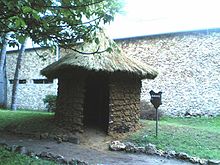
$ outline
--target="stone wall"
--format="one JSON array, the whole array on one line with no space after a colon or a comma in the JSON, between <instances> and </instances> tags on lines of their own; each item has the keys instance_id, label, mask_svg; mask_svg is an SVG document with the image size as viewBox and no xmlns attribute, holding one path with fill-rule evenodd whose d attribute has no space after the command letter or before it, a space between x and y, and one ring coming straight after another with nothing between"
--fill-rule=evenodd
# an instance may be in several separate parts
<instances>
[{"instance_id":1,"label":"stone wall","mask_svg":"<svg viewBox=\"0 0 220 165\"><path fill-rule=\"evenodd\" d=\"M111 134L112 133L122 133L134 130L138 124L139 119L140 115L140 100L141 80L132 78L130 78L120 75L122 76L111 76L110 79L109 90L110 97L109 128L108 132Z\"/></svg>"},{"instance_id":2,"label":"stone wall","mask_svg":"<svg viewBox=\"0 0 220 165\"><path fill-rule=\"evenodd\" d=\"M59 78L58 85L58 90L57 107L55 115L55 118L61 126L72 131L81 132L83 131L83 110L84 106L85 90L85 77L83 76L76 75L77 78L71 77L70 78L70 73L68 77L68 75L61 78Z\"/></svg>"},{"instance_id":3,"label":"stone wall","mask_svg":"<svg viewBox=\"0 0 220 165\"><path fill-rule=\"evenodd\" d=\"M46 77L40 75L40 70L42 69L56 60L55 52L50 51L52 50L40 48L42 49L37 49L36 52L32 49L33 50L26 50L26 51L22 59L21 68L20 67L19 77L20 83L18 87L18 95L17 104L18 108L25 109L32 109L41 110L45 109L45 106L43 102L43 97L44 99L46 95L56 95L57 89L57 80L53 80L53 84L52 82L47 82ZM17 51L12 51L14 52L8 52L7 55L7 80L8 78L7 100L7 102L9 108L11 103L12 85L12 80L14 79L14 75L16 63L16 61L18 53ZM42 59L44 58L40 58L39 55L43 56L47 59L45 60Z\"/></svg>"},{"instance_id":4,"label":"stone wall","mask_svg":"<svg viewBox=\"0 0 220 165\"><path fill-rule=\"evenodd\" d=\"M142 81L142 89L141 100L149 103L150 98L149 91L154 90L155 92L162 91L162 100L163 104L159 109L168 115L182 116L186 114L213 115L220 115L220 77L219 79L220 71L220 31L201 31L199 32L188 32L184 33L168 34L121 40L117 40L117 42L122 48L125 53L152 66L155 69L159 71L158 77L154 80L146 80Z\"/></svg>"},{"instance_id":5,"label":"stone wall","mask_svg":"<svg viewBox=\"0 0 220 165\"><path fill-rule=\"evenodd\" d=\"M215 115L220 114L220 81L219 77L220 73L220 31L202 31L198 32L192 32L169 34L150 36L129 39L115 40L122 48L125 53L150 65L160 72L158 76L155 80L146 80L142 81L141 101L146 101L150 106L150 98L149 91L151 90L163 92L162 97L163 104L159 109L169 115L179 115L181 116L187 113L209 115ZM57 82L55 79L53 84L36 84L32 81L35 79L47 79L40 75L40 70L56 60L55 53L47 49L37 49L37 53L48 57L46 61L44 61L36 54L34 50L26 51L22 63L21 71L19 75L19 80L26 80L26 84L19 84L18 95L18 108L39 109L44 109L45 106L42 100L47 94L57 94ZM14 75L17 52L12 52L7 54L7 66L8 88L7 92L8 98L8 106L10 105L11 97L11 85L8 80L12 80ZM61 50L61 56L69 52L67 51Z\"/></svg>"}]
</instances>

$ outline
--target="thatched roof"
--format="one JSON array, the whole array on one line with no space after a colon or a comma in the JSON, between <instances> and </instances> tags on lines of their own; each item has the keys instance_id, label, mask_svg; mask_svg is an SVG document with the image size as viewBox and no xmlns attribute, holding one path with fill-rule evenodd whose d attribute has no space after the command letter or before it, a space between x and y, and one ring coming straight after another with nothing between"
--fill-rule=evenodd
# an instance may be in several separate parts
<instances>
[{"instance_id":1,"label":"thatched roof","mask_svg":"<svg viewBox=\"0 0 220 165\"><path fill-rule=\"evenodd\" d=\"M98 45L94 43L83 43L80 47L81 52L95 52L99 47L99 51L105 50L111 46L112 50L111 52L105 51L101 53L89 54L83 54L73 51L63 57L56 62L53 63L42 70L41 69L41 74L48 77L52 78L56 78L61 71L65 69L80 69L99 72L100 71L109 73L118 72L124 72L133 74L143 79L147 78L150 79L154 79L158 73L153 69L149 66L143 63L125 55L122 51L116 44L115 42L111 40L101 31L99 38L100 43Z\"/></svg>"}]
</instances>

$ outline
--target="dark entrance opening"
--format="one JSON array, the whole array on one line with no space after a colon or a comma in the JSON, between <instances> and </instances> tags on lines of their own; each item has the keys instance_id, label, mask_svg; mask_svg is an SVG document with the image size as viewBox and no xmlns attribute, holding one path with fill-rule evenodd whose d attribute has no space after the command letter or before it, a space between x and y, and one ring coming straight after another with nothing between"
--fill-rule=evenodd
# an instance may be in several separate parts
<instances>
[{"instance_id":1,"label":"dark entrance opening","mask_svg":"<svg viewBox=\"0 0 220 165\"><path fill-rule=\"evenodd\" d=\"M103 76L97 75L91 75L87 78L86 83L86 93L85 97L84 114L84 126L87 128L95 128L95 129L107 132L109 121L109 93L108 78L102 75Z\"/></svg>"}]
</instances>

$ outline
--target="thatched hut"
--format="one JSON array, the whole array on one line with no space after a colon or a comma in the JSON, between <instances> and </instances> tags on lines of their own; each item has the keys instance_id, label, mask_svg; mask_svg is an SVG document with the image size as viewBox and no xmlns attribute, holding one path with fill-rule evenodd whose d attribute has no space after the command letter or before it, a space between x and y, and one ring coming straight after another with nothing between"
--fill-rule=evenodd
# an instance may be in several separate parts
<instances>
[{"instance_id":1,"label":"thatched hut","mask_svg":"<svg viewBox=\"0 0 220 165\"><path fill-rule=\"evenodd\" d=\"M81 44L81 51L88 52L95 52L97 48L101 51L107 49L108 47L112 47L112 51L105 51L101 53L99 52L92 54L82 54L73 51L66 55L56 62L48 66L41 71L41 74L46 76L49 78L58 78L58 87L57 108L55 114L55 119L65 127L74 131L82 132L85 127L95 126L109 133L118 133L127 132L135 129L139 121L140 109L139 105L140 105L141 79L153 79L157 76L157 72L146 65L131 58L126 56L113 41L109 39L102 33L99 38L100 43L98 45L94 43L86 44Z\"/></svg>"}]
</instances>

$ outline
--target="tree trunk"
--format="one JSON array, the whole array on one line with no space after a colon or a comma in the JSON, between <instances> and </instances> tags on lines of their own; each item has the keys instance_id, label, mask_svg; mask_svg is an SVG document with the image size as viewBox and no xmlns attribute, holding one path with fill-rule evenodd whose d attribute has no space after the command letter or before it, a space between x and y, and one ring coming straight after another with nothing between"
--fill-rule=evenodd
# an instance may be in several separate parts
<instances>
[{"instance_id":1,"label":"tree trunk","mask_svg":"<svg viewBox=\"0 0 220 165\"><path fill-rule=\"evenodd\" d=\"M1 50L0 59L0 108L6 108L7 104L7 84L6 67L6 52L8 44L8 39L10 35L8 32L4 37L3 44L3 46Z\"/></svg>"},{"instance_id":2,"label":"tree trunk","mask_svg":"<svg viewBox=\"0 0 220 165\"><path fill-rule=\"evenodd\" d=\"M18 77L19 75L19 71L21 67L21 65L22 57L25 51L27 42L27 37L24 42L21 46L21 50L20 48L19 53L18 55L16 67L14 77L12 92L12 98L11 105L11 109L15 111L17 110L17 90L19 81Z\"/></svg>"}]
</instances>

